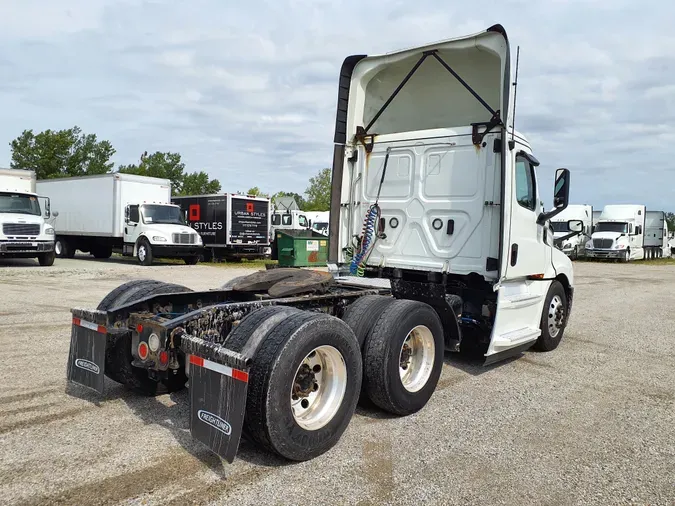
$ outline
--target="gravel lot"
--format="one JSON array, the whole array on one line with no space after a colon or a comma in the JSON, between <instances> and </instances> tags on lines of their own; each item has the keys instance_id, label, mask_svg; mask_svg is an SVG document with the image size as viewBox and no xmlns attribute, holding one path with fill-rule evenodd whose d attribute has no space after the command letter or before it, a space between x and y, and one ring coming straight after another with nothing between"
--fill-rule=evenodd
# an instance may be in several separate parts
<instances>
[{"instance_id":1,"label":"gravel lot","mask_svg":"<svg viewBox=\"0 0 675 506\"><path fill-rule=\"evenodd\" d=\"M438 389L424 410L408 418L395 418L361 408L334 450L312 461L290 465L242 442L237 460L229 466L189 436L186 392L149 399L138 397L108 380L105 399L66 387L65 375L70 333L70 307L94 307L111 289L132 278L147 277L184 284L195 289L214 288L247 269L204 266L166 265L144 268L128 262L59 259L52 268L35 267L32 261L0 261L0 342L3 352L0 392L0 502L4 504L211 504L231 502L238 506L280 504L675 504L675 266L578 263L573 316L561 346L550 354L527 352L522 357L486 368L459 357L448 354Z\"/></svg>"}]
</instances>

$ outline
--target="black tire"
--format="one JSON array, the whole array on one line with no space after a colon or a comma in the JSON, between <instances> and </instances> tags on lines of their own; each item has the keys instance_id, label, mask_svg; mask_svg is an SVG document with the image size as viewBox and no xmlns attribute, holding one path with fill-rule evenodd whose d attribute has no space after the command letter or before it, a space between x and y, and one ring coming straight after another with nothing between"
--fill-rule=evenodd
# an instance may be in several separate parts
<instances>
[{"instance_id":1,"label":"black tire","mask_svg":"<svg viewBox=\"0 0 675 506\"><path fill-rule=\"evenodd\" d=\"M349 423L356 407L362 376L362 361L358 343L351 329L339 319L325 314L302 311L289 316L268 333L257 354L249 373L249 383L245 419L248 435L259 446L291 461L306 461L326 452L338 442ZM347 378L344 395L333 417L323 426L315 430L308 430L300 426L294 417L291 406L290 393L296 377L296 372L306 356L317 347L323 345L332 346L340 352L345 363Z\"/></svg>"},{"instance_id":2,"label":"black tire","mask_svg":"<svg viewBox=\"0 0 675 506\"><path fill-rule=\"evenodd\" d=\"M572 256L571 260L577 260L578 258L578 246L575 246L573 252L571 256Z\"/></svg>"},{"instance_id":3,"label":"black tire","mask_svg":"<svg viewBox=\"0 0 675 506\"><path fill-rule=\"evenodd\" d=\"M73 258L75 255L76 248L74 248L72 244L66 238L62 237L57 237L55 240L54 250L56 257L63 258Z\"/></svg>"},{"instance_id":4,"label":"black tire","mask_svg":"<svg viewBox=\"0 0 675 506\"><path fill-rule=\"evenodd\" d=\"M411 300L397 300L384 309L365 342L363 360L365 385L364 389L369 398L375 405L388 412L398 415L407 415L418 411L426 405L433 393L440 377L444 355L444 337L442 323L436 311L428 304ZM423 386L414 392L408 391L402 382L399 371L401 350L409 333L419 325L425 326L432 333L434 346L434 355L429 376Z\"/></svg>"},{"instance_id":5,"label":"black tire","mask_svg":"<svg viewBox=\"0 0 675 506\"><path fill-rule=\"evenodd\" d=\"M557 348L562 339L567 322L568 316L567 312L568 310L567 297L564 289L561 283L554 280L551 284L547 293L540 323L541 334L533 346L533 349L540 351L551 351ZM554 297L559 297L562 304L562 327L556 335L552 337L548 323L549 314L554 315L555 305L553 302Z\"/></svg>"},{"instance_id":6,"label":"black tire","mask_svg":"<svg viewBox=\"0 0 675 506\"><path fill-rule=\"evenodd\" d=\"M51 252L43 253L38 256L38 261L40 266L52 266L54 263L55 259L55 255L54 251Z\"/></svg>"},{"instance_id":7,"label":"black tire","mask_svg":"<svg viewBox=\"0 0 675 506\"><path fill-rule=\"evenodd\" d=\"M196 265L199 261L199 256L191 256L189 257L184 257L184 262L188 265Z\"/></svg>"},{"instance_id":8,"label":"black tire","mask_svg":"<svg viewBox=\"0 0 675 506\"><path fill-rule=\"evenodd\" d=\"M92 248L91 253L96 259L106 259L111 257L112 253L112 246L99 246L95 248Z\"/></svg>"},{"instance_id":9,"label":"black tire","mask_svg":"<svg viewBox=\"0 0 675 506\"><path fill-rule=\"evenodd\" d=\"M153 255L152 248L149 242L146 238L142 237L138 240L137 248L137 252L136 257L140 264L144 266L148 266L152 264L153 260ZM141 249L144 248L144 250Z\"/></svg>"},{"instance_id":10,"label":"black tire","mask_svg":"<svg viewBox=\"0 0 675 506\"><path fill-rule=\"evenodd\" d=\"M231 332L223 345L229 349L238 353L241 353L245 345L252 339L261 341L278 325L286 318L292 314L303 312L301 310L290 306L268 306L254 311L242 318L240 322Z\"/></svg>"},{"instance_id":11,"label":"black tire","mask_svg":"<svg viewBox=\"0 0 675 506\"><path fill-rule=\"evenodd\" d=\"M120 336L113 342L109 341L106 348L105 369L105 375L128 388L146 395L155 395L158 387L158 382L150 378L146 370L132 366L133 357L131 351L131 331ZM166 283L159 281L142 279L127 282L111 291L99 304L97 309L106 310L154 295L162 293L173 293L188 292L193 290L180 285ZM180 367L175 374L169 370L169 377L163 382L168 391L175 391L183 388L187 380L185 373L185 357L179 354Z\"/></svg>"},{"instance_id":12,"label":"black tire","mask_svg":"<svg viewBox=\"0 0 675 506\"><path fill-rule=\"evenodd\" d=\"M342 319L353 331L359 343L362 348L366 338L373 328L375 324L386 307L387 307L397 299L390 297L378 295L367 295L359 298L354 302L346 307Z\"/></svg>"},{"instance_id":13,"label":"black tire","mask_svg":"<svg viewBox=\"0 0 675 506\"><path fill-rule=\"evenodd\" d=\"M221 287L221 289L229 289L233 286L240 280L248 276L246 275L242 275L231 279L224 283Z\"/></svg>"}]
</instances>

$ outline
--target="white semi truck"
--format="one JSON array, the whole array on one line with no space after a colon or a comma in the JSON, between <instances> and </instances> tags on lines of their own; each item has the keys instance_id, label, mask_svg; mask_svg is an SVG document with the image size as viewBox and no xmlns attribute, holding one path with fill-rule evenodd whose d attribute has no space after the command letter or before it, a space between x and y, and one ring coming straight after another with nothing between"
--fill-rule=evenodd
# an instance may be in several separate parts
<instances>
[{"instance_id":1,"label":"white semi truck","mask_svg":"<svg viewBox=\"0 0 675 506\"><path fill-rule=\"evenodd\" d=\"M554 232L554 237L556 244L566 255L572 259L576 259L585 255L585 248L586 244L591 237L593 225L593 207L590 205L569 205L566 209L551 220L551 226ZM581 220L583 224L582 232L570 232L568 224L570 220Z\"/></svg>"},{"instance_id":2,"label":"white semi truck","mask_svg":"<svg viewBox=\"0 0 675 506\"><path fill-rule=\"evenodd\" d=\"M49 198L39 197L36 190L36 173L30 170L8 169L0 169L0 258L37 258L40 265L45 266L52 266L55 258L54 251L54 229L46 220L51 217Z\"/></svg>"},{"instance_id":3,"label":"white semi truck","mask_svg":"<svg viewBox=\"0 0 675 506\"><path fill-rule=\"evenodd\" d=\"M660 249L662 257L666 242L661 238L646 239L648 226L652 234L661 235L665 226L659 217L664 214L659 211L647 211L646 205L612 204L604 207L596 225L590 240L586 243L586 253L588 257L600 259L613 259L625 262L637 260L654 258ZM653 213L651 219L647 219L648 213ZM661 232L655 231L654 226Z\"/></svg>"},{"instance_id":4,"label":"white semi truck","mask_svg":"<svg viewBox=\"0 0 675 506\"><path fill-rule=\"evenodd\" d=\"M203 251L203 244L200 235L187 225L180 207L171 203L170 181L165 179L118 173L111 173L102 175L41 180L36 184L40 192L50 197L54 210L59 213L54 223L56 232L55 249L57 256L72 258L77 250L90 253L97 259L109 258L113 252L136 257L141 265L151 265L154 258L182 258L188 264L196 264Z\"/></svg>"},{"instance_id":5,"label":"white semi truck","mask_svg":"<svg viewBox=\"0 0 675 506\"><path fill-rule=\"evenodd\" d=\"M103 393L105 377L153 395L161 384L169 390L183 388L188 380L191 435L230 462L235 458L242 433L259 446L292 461L309 460L328 451L340 440L361 398L390 413L403 417L423 409L432 397L442 371L444 351L475 350L490 364L533 348L551 352L560 344L572 309L574 286L572 261L554 246L548 222L568 205L570 171L557 169L552 210L542 213L536 176L541 167L528 140L511 127L515 99L509 41L502 25L496 25L479 33L384 55L347 57L340 72L332 173L329 272L293 268L264 270L244 277L225 288L195 292L183 286L139 279L116 288L93 309L74 309L67 379ZM569 230L581 231L582 221L571 220Z\"/></svg>"}]
</instances>

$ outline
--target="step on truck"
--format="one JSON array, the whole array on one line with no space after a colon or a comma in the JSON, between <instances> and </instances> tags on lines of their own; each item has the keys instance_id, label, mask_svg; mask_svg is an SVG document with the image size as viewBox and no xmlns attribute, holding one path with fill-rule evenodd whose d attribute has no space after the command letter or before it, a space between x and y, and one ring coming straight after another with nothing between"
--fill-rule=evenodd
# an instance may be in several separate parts
<instances>
[{"instance_id":1,"label":"step on truck","mask_svg":"<svg viewBox=\"0 0 675 506\"><path fill-rule=\"evenodd\" d=\"M270 199L251 195L229 194L211 194L192 196L177 196L172 198L173 203L180 206L187 224L201 235L204 248L203 257L206 262L215 259L265 258L270 255L271 223Z\"/></svg>"},{"instance_id":2,"label":"step on truck","mask_svg":"<svg viewBox=\"0 0 675 506\"><path fill-rule=\"evenodd\" d=\"M183 286L147 280L131 281L113 290L93 309L74 308L67 379L103 393L104 376L146 394L189 388L191 435L231 463L242 436L267 450L294 461L308 460L328 451L340 440L360 400L400 417L419 411L430 401L440 376L445 351L478 353L488 365L532 348L553 351L561 341L571 311L574 288L572 263L554 244L547 222L568 205L570 170L556 171L553 209L541 213L537 182L539 163L528 140L509 126L515 99L509 42L504 29L499 24L480 33L379 56L349 56L340 71L332 173L329 271L283 268L262 270L211 290L194 292ZM581 221L569 223L570 230L581 230Z\"/></svg>"},{"instance_id":3,"label":"step on truck","mask_svg":"<svg viewBox=\"0 0 675 506\"><path fill-rule=\"evenodd\" d=\"M73 258L77 250L87 253L98 259L108 259L113 252L136 258L141 265L148 266L157 258L182 258L186 264L196 264L203 250L202 240L199 234L186 225L179 206L170 203L171 191L170 181L166 179L119 173L111 173L101 175L40 180L36 183L40 192L50 197L55 211L60 213L53 223L56 231L55 248L57 257Z\"/></svg>"},{"instance_id":4,"label":"step on truck","mask_svg":"<svg viewBox=\"0 0 675 506\"><path fill-rule=\"evenodd\" d=\"M562 212L553 218L550 223L554 233L554 243L558 247L569 257L574 260L585 256L585 248L586 244L591 237L593 225L593 207L590 205L570 205ZM570 220L579 220L583 222L582 230L578 232L570 231L568 224Z\"/></svg>"},{"instance_id":5,"label":"step on truck","mask_svg":"<svg viewBox=\"0 0 675 506\"><path fill-rule=\"evenodd\" d=\"M36 171L17 169L0 169L0 258L36 258L41 266L52 266L55 260L54 247L54 228L46 221L51 218L50 199L38 196L36 186Z\"/></svg>"}]
</instances>

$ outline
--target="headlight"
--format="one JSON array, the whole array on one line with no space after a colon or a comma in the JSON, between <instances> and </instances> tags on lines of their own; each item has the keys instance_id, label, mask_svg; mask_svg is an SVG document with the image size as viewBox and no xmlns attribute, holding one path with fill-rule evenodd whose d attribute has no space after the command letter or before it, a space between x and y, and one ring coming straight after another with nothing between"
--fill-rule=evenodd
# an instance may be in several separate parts
<instances>
[{"instance_id":1,"label":"headlight","mask_svg":"<svg viewBox=\"0 0 675 506\"><path fill-rule=\"evenodd\" d=\"M585 246L585 248L590 249L594 248L593 247L592 241L588 241Z\"/></svg>"},{"instance_id":2,"label":"headlight","mask_svg":"<svg viewBox=\"0 0 675 506\"><path fill-rule=\"evenodd\" d=\"M202 239L200 235L199 234L195 234L196 236L196 243L198 244L202 244Z\"/></svg>"},{"instance_id":3,"label":"headlight","mask_svg":"<svg viewBox=\"0 0 675 506\"><path fill-rule=\"evenodd\" d=\"M626 245L624 244L618 244L614 247L618 249L625 249L626 247Z\"/></svg>"},{"instance_id":4,"label":"headlight","mask_svg":"<svg viewBox=\"0 0 675 506\"><path fill-rule=\"evenodd\" d=\"M54 235L55 233L53 228L50 227L45 229L45 234L50 235Z\"/></svg>"},{"instance_id":5,"label":"headlight","mask_svg":"<svg viewBox=\"0 0 675 506\"><path fill-rule=\"evenodd\" d=\"M165 242L168 240L164 237L160 236L153 236L153 241L158 242Z\"/></svg>"}]
</instances>

